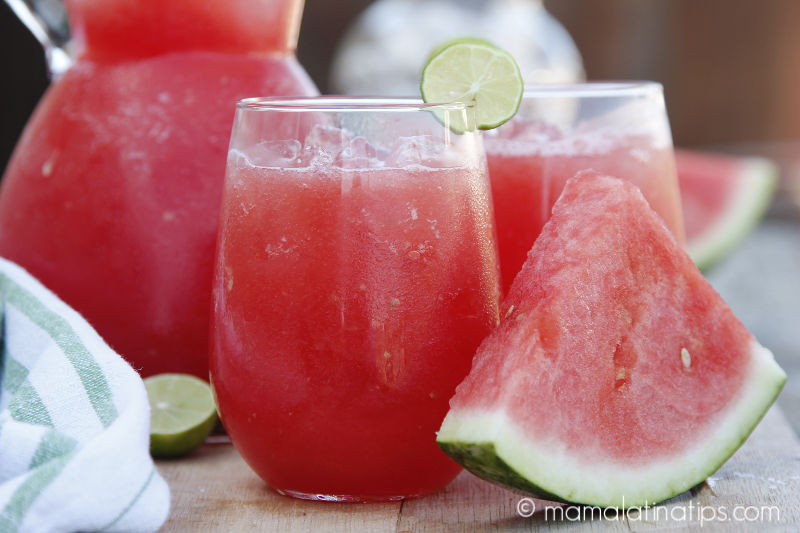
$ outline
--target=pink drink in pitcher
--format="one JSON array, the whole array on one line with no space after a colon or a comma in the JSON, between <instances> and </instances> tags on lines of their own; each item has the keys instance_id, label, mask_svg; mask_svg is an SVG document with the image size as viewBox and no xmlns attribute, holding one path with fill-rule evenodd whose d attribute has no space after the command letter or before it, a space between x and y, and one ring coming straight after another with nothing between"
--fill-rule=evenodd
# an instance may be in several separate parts
<instances>
[{"instance_id":1,"label":"pink drink in pitcher","mask_svg":"<svg viewBox=\"0 0 800 533\"><path fill-rule=\"evenodd\" d=\"M293 55L303 0L241 0L212 2L200 0L67 0L77 60L48 90L26 128L8 166L0 188L0 254L21 264L87 318L101 335L141 373L186 372L207 379L208 326L214 251L229 134L237 100L254 95L316 94L316 89Z\"/></svg>"}]
</instances>

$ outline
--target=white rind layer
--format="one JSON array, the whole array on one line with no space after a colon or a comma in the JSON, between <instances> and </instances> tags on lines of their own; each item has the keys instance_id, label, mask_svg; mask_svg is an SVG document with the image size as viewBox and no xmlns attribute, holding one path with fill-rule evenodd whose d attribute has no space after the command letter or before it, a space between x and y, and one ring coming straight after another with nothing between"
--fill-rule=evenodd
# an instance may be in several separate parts
<instances>
[{"instance_id":1,"label":"white rind layer","mask_svg":"<svg viewBox=\"0 0 800 533\"><path fill-rule=\"evenodd\" d=\"M742 184L734 191L734 195L723 214L700 234L695 236L687 246L687 252L698 267L702 269L710 265L737 245L758 222L768 207L778 181L778 170L775 164L766 159L752 157L743 167L736 179Z\"/></svg>"},{"instance_id":2,"label":"white rind layer","mask_svg":"<svg viewBox=\"0 0 800 533\"><path fill-rule=\"evenodd\" d=\"M492 444L497 456L519 475L545 491L565 501L607 507L628 507L655 504L685 491L704 480L721 466L741 445L773 402L786 379L786 375L775 361L771 352L753 340L748 376L736 401L724 412L708 434L683 453L670 458L654 457L651 463L640 466L574 455L549 443L537 442L535 436L531 437L508 416L501 405L493 410L451 410L447 415L438 434L437 442L456 446Z\"/></svg>"}]
</instances>

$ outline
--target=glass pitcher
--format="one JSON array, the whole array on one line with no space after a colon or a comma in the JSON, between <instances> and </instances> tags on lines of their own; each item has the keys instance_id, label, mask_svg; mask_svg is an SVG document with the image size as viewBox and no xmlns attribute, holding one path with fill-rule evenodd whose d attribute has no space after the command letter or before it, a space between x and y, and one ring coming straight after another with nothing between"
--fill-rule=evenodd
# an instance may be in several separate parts
<instances>
[{"instance_id":1,"label":"glass pitcher","mask_svg":"<svg viewBox=\"0 0 800 533\"><path fill-rule=\"evenodd\" d=\"M21 264L81 313L143 376L164 372L188 372L207 379L207 341L213 259L228 142L236 101L254 95L312 95L318 92L294 56L303 0L230 0L224 3L196 0L66 0L75 62L47 90L19 140L0 186L0 254Z\"/></svg>"}]
</instances>

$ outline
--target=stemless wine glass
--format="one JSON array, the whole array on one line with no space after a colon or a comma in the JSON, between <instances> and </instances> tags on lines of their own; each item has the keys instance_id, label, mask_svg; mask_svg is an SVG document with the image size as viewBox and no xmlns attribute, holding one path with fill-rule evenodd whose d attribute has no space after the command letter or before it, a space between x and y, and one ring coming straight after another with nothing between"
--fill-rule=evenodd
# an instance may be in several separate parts
<instances>
[{"instance_id":1,"label":"stemless wine glass","mask_svg":"<svg viewBox=\"0 0 800 533\"><path fill-rule=\"evenodd\" d=\"M502 276L506 291L524 262L527 253L538 236L567 180L582 170L593 169L634 183L680 242L684 239L680 199L670 129L666 113L661 85L653 82L598 82L581 84L527 85L519 112L509 123L484 135L495 209Z\"/></svg>"},{"instance_id":2,"label":"stemless wine glass","mask_svg":"<svg viewBox=\"0 0 800 533\"><path fill-rule=\"evenodd\" d=\"M460 469L436 447L435 436L456 386L467 373L476 347L498 321L499 277L489 185L481 139L474 129L474 109L466 104L427 104L411 99L320 97L296 99L267 98L244 100L238 104L226 171L213 296L210 368L221 417L234 445L254 470L278 492L300 498L339 501L391 500L421 495L445 486Z\"/></svg>"}]
</instances>

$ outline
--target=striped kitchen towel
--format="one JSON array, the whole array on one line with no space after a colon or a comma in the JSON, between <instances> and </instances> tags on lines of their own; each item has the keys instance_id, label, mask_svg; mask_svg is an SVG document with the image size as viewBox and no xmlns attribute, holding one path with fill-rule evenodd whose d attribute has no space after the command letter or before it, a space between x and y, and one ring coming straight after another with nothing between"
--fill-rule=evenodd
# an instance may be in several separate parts
<instances>
[{"instance_id":1,"label":"striped kitchen towel","mask_svg":"<svg viewBox=\"0 0 800 533\"><path fill-rule=\"evenodd\" d=\"M0 258L0 343L2 350L0 357L0 532L155 531L165 522L169 509L169 488L157 471L149 454L149 407L144 386L138 374L109 347L82 317L15 264Z\"/></svg>"}]
</instances>

